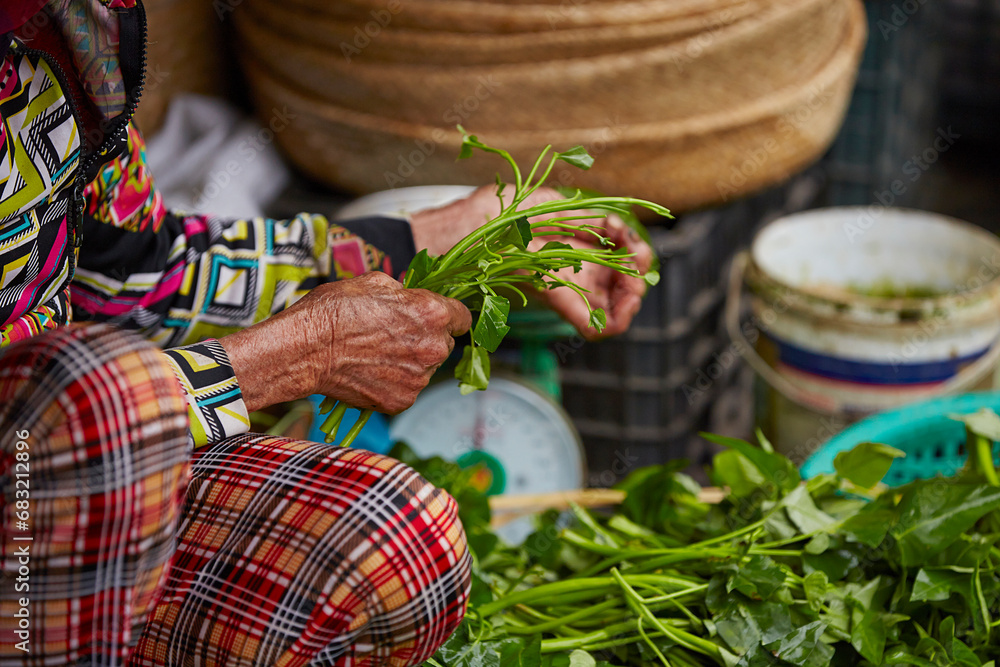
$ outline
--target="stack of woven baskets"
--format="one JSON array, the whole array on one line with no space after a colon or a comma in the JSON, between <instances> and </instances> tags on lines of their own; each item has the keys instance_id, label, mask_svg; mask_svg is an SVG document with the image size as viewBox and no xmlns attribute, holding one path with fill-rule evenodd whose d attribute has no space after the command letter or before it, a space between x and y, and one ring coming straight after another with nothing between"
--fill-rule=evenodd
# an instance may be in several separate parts
<instances>
[{"instance_id":1,"label":"stack of woven baskets","mask_svg":"<svg viewBox=\"0 0 1000 667\"><path fill-rule=\"evenodd\" d=\"M145 84L140 104L136 112L136 123L145 134L152 135L161 126L172 98L183 93L218 94L224 79L225 56L221 44L219 15L211 2L203 0L144 0L148 29L147 67Z\"/></svg>"},{"instance_id":2,"label":"stack of woven baskets","mask_svg":"<svg viewBox=\"0 0 1000 667\"><path fill-rule=\"evenodd\" d=\"M247 77L263 115L286 106L295 119L276 139L302 170L329 184L360 193L404 185L491 182L499 163L481 159L455 164L460 138L456 124L530 162L547 143L561 150L582 143L597 159L591 172L556 172L555 182L653 199L679 211L727 199L776 183L818 157L836 133L851 92L866 31L860 0L341 0L247 0L236 15Z\"/></svg>"}]
</instances>

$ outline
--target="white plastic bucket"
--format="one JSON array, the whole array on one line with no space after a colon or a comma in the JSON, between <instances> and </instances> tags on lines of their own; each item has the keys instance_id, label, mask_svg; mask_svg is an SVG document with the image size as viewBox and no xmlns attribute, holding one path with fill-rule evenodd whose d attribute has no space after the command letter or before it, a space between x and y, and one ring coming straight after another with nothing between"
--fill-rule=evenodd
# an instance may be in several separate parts
<instances>
[{"instance_id":1,"label":"white plastic bucket","mask_svg":"<svg viewBox=\"0 0 1000 667\"><path fill-rule=\"evenodd\" d=\"M758 374L757 421L777 449L799 461L845 425L871 413L930 396L992 385L1000 348L1000 239L969 223L926 212L899 209L860 207L813 210L776 220L758 233L749 252L737 257L730 286L726 323L734 344ZM752 315L748 321L740 321L741 287L749 288Z\"/></svg>"}]
</instances>

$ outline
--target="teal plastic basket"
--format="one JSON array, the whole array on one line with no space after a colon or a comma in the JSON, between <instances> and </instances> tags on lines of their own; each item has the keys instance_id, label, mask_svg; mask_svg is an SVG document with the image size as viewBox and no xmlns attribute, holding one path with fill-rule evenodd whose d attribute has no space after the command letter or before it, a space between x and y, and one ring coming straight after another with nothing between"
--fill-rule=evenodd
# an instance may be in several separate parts
<instances>
[{"instance_id":1,"label":"teal plastic basket","mask_svg":"<svg viewBox=\"0 0 1000 667\"><path fill-rule=\"evenodd\" d=\"M917 479L924 479L939 475L948 476L955 475L966 462L965 431L963 423L948 418L949 414L969 414L985 407L1000 413L1000 391L966 394L932 399L871 416L849 427L828 441L805 462L799 471L804 478L834 472L834 459L838 453L849 450L863 442L877 442L895 447L905 452L906 457L894 461L884 480L888 486L898 486ZM1000 463L1000 449L994 444L994 460Z\"/></svg>"}]
</instances>

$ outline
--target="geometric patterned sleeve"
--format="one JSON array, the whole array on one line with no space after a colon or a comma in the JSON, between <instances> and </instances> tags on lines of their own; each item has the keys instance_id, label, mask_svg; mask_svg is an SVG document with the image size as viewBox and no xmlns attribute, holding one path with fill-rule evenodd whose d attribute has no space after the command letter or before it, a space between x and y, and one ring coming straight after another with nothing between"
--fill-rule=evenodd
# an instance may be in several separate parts
<instances>
[{"instance_id":1,"label":"geometric patterned sleeve","mask_svg":"<svg viewBox=\"0 0 1000 667\"><path fill-rule=\"evenodd\" d=\"M210 340L188 346L166 350L164 352L185 393L188 404L190 432L195 448L248 432L250 424L249 417L229 359L222 345L215 340Z\"/></svg>"},{"instance_id":2,"label":"geometric patterned sleeve","mask_svg":"<svg viewBox=\"0 0 1000 667\"><path fill-rule=\"evenodd\" d=\"M129 128L126 151L107 165L87 187L82 246L70 294L75 320L110 321L122 327L141 330L145 337L164 348L182 346L239 331L286 308L318 284L380 270L395 276L397 268L405 268L413 254L412 236L407 221L387 219L372 227L373 235L386 250L377 247L355 232L366 232L331 223L322 215L301 214L287 221L266 218L236 219L167 210L147 168L144 142L136 129ZM391 239L398 241L395 251L386 244Z\"/></svg>"}]
</instances>

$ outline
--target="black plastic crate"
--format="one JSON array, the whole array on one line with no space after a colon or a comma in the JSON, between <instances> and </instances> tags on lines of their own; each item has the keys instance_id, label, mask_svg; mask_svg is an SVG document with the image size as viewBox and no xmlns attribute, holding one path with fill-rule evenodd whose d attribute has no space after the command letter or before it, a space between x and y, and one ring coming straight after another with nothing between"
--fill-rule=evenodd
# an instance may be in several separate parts
<instances>
[{"instance_id":1,"label":"black plastic crate","mask_svg":"<svg viewBox=\"0 0 1000 667\"><path fill-rule=\"evenodd\" d=\"M712 410L724 395L728 412L740 412L741 406L749 407L753 401L740 359L733 352L724 326L723 311L730 262L737 252L747 247L760 226L784 214L806 208L814 199L821 179L815 170L790 180L786 185L721 208L684 215L672 228L650 228L654 249L661 263L661 282L651 288L630 330L616 339L578 346L560 355L563 404L583 438L593 485L601 485L615 468L622 477L623 457L632 462L632 468L684 457L698 470L712 450L696 433L700 430L719 430L719 412Z\"/></svg>"},{"instance_id":2,"label":"black plastic crate","mask_svg":"<svg viewBox=\"0 0 1000 667\"><path fill-rule=\"evenodd\" d=\"M944 75L942 81L941 122L952 123L973 140L1000 144L1000 127L997 122L1000 111L1000 0L947 0L942 40Z\"/></svg>"},{"instance_id":3,"label":"black plastic crate","mask_svg":"<svg viewBox=\"0 0 1000 667\"><path fill-rule=\"evenodd\" d=\"M941 3L931 0L904 3L897 0L869 0L865 3L869 33L856 84L841 130L822 162L827 178L827 185L821 201L826 205L862 205L877 202L876 193L885 193L897 179L907 186L902 194L893 195L893 205L913 204L920 190L911 182L912 172L905 172L907 161L932 146L935 138L942 66L942 56L939 42L942 9Z\"/></svg>"}]
</instances>

